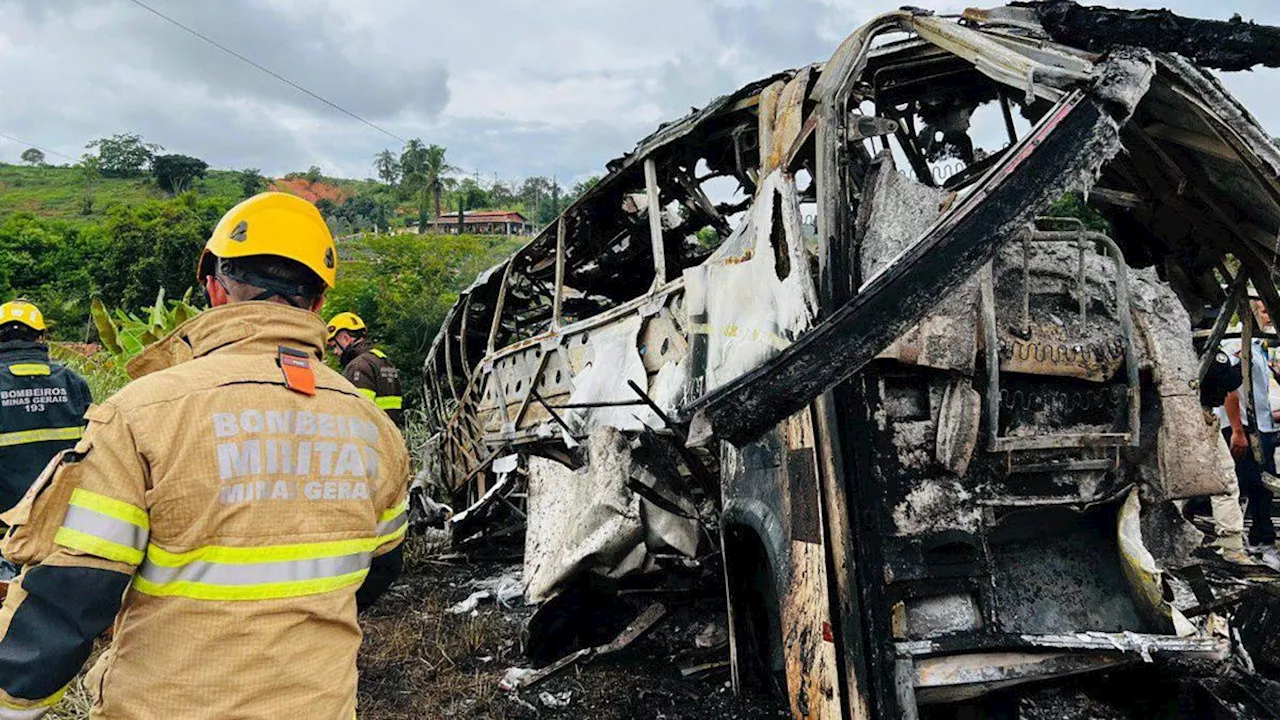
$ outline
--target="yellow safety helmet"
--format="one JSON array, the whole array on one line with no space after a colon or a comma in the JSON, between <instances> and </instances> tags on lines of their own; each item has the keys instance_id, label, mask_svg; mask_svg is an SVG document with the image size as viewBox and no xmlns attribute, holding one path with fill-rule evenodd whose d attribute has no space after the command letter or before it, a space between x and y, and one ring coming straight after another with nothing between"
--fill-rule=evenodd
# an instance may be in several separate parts
<instances>
[{"instance_id":1,"label":"yellow safety helmet","mask_svg":"<svg viewBox=\"0 0 1280 720\"><path fill-rule=\"evenodd\" d=\"M37 331L44 331L48 328L40 310L33 304L24 300L15 300L0 305L0 325L17 322L27 326Z\"/></svg>"},{"instance_id":2,"label":"yellow safety helmet","mask_svg":"<svg viewBox=\"0 0 1280 720\"><path fill-rule=\"evenodd\" d=\"M327 341L332 341L340 330L346 330L354 332L366 330L367 326L359 316L351 312L344 312L336 315L330 320L327 326Z\"/></svg>"},{"instance_id":3,"label":"yellow safety helmet","mask_svg":"<svg viewBox=\"0 0 1280 720\"><path fill-rule=\"evenodd\" d=\"M336 281L337 254L334 239L321 214L312 203L291 194L276 192L264 192L242 201L226 213L216 226L203 251L198 265L197 278L200 283L215 271L215 258L235 258L262 255L278 256L298 262L310 269L331 289Z\"/></svg>"}]
</instances>

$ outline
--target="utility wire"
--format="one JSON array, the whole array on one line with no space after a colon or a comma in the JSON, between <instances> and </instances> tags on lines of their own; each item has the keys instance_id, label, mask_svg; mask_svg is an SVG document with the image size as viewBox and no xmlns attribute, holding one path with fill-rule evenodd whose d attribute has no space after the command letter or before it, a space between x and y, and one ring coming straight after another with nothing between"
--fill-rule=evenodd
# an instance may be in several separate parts
<instances>
[{"instance_id":1,"label":"utility wire","mask_svg":"<svg viewBox=\"0 0 1280 720\"><path fill-rule=\"evenodd\" d=\"M0 133L0 137L26 146L34 148L43 152L47 155L52 155L64 158L76 163L76 159L62 153L48 149L20 139L4 133Z\"/></svg>"},{"instance_id":2,"label":"utility wire","mask_svg":"<svg viewBox=\"0 0 1280 720\"><path fill-rule=\"evenodd\" d=\"M299 91L402 143L408 142L405 139L354 113L310 90L292 81L182 23L164 14L150 6L140 0L129 0L136 5L227 53Z\"/></svg>"}]
</instances>

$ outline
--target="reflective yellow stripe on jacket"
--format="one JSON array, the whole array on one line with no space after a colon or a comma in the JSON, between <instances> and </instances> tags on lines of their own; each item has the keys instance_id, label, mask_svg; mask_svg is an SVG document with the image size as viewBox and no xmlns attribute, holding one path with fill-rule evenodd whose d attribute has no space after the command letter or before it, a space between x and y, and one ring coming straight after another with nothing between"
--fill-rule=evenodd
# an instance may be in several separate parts
<instances>
[{"instance_id":1,"label":"reflective yellow stripe on jacket","mask_svg":"<svg viewBox=\"0 0 1280 720\"><path fill-rule=\"evenodd\" d=\"M40 363L22 363L9 365L9 371L16 376L49 376L51 373L51 368L48 364Z\"/></svg>"},{"instance_id":2,"label":"reflective yellow stripe on jacket","mask_svg":"<svg viewBox=\"0 0 1280 720\"><path fill-rule=\"evenodd\" d=\"M85 429L81 426L54 428L47 428L5 433L0 433L0 447L12 446L31 443L64 440L79 440L83 435Z\"/></svg>"},{"instance_id":3,"label":"reflective yellow stripe on jacket","mask_svg":"<svg viewBox=\"0 0 1280 720\"><path fill-rule=\"evenodd\" d=\"M402 396L378 396L374 390L363 388L357 388L360 394L365 397L374 402L377 407L384 410L397 410L402 409L403 403Z\"/></svg>"},{"instance_id":4,"label":"reflective yellow stripe on jacket","mask_svg":"<svg viewBox=\"0 0 1280 720\"><path fill-rule=\"evenodd\" d=\"M377 396L374 400L375 404L381 409L386 410L397 410L402 409L402 396Z\"/></svg>"},{"instance_id":5,"label":"reflective yellow stripe on jacket","mask_svg":"<svg viewBox=\"0 0 1280 720\"><path fill-rule=\"evenodd\" d=\"M378 546L399 539L405 535L408 521L407 512L408 503L407 498L396 506L387 510L381 514L377 530L378 534Z\"/></svg>"},{"instance_id":6,"label":"reflective yellow stripe on jacket","mask_svg":"<svg viewBox=\"0 0 1280 720\"><path fill-rule=\"evenodd\" d=\"M182 553L172 553L151 543L146 549L146 557L134 579L133 587L143 593L156 596L177 596L203 600L226 601L292 598L334 591L362 582L367 574L373 554L380 546L404 535L407 525L406 506L402 504L381 514L376 537L322 542L250 547L208 546Z\"/></svg>"},{"instance_id":7,"label":"reflective yellow stripe on jacket","mask_svg":"<svg viewBox=\"0 0 1280 720\"><path fill-rule=\"evenodd\" d=\"M72 493L62 526L55 535L55 542L59 545L110 560L136 565L142 562L149 535L149 519L146 510L125 502L77 488Z\"/></svg>"},{"instance_id":8,"label":"reflective yellow stripe on jacket","mask_svg":"<svg viewBox=\"0 0 1280 720\"><path fill-rule=\"evenodd\" d=\"M50 708L58 703L65 694L68 686L65 686L53 695L30 705L19 706L0 697L0 720L38 720L46 714Z\"/></svg>"}]
</instances>

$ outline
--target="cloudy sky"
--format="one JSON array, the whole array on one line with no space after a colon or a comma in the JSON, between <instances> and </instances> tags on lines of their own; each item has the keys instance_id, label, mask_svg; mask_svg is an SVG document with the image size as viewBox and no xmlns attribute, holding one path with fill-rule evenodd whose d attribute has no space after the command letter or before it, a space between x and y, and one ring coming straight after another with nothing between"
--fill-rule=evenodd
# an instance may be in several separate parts
<instances>
[{"instance_id":1,"label":"cloudy sky","mask_svg":"<svg viewBox=\"0 0 1280 720\"><path fill-rule=\"evenodd\" d=\"M140 1L395 134L447 146L451 162L492 181L544 173L570 181L601 172L604 162L628 150L660 122L680 117L691 107L776 70L825 59L851 29L903 0L643 0L177 0ZM272 78L152 14L132 0L0 0L0 133L76 158L91 138L134 131L174 152L195 155L220 168L256 167L276 175L318 164L328 175L370 176L373 155L399 142ZM1280 70L1226 75L1227 83L1273 134L1280 134ZM1280 4L1271 0L1152 0L1184 14L1223 18L1235 14L1280 26ZM950 12L981 2L912 0L912 4ZM0 138L0 161L15 162L26 145ZM1112 4L1135 7L1144 4L1123 0Z\"/></svg>"}]
</instances>

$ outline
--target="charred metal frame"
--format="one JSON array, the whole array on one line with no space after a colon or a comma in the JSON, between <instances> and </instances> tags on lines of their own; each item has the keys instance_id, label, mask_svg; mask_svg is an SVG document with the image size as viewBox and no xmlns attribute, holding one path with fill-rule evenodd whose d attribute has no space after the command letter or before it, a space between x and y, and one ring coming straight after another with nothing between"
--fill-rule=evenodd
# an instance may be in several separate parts
<instances>
[{"instance_id":1,"label":"charred metal frame","mask_svg":"<svg viewBox=\"0 0 1280 720\"><path fill-rule=\"evenodd\" d=\"M1209 338L1216 343L1252 281L1274 317L1280 317L1273 262L1280 205L1280 152L1260 142L1255 124L1203 71L1172 56L1116 53L1106 57L1044 39L1043 13L1016 7L966 13L960 24L915 10L885 14L847 38L827 64L768 77L662 128L609 167L610 174L509 261L481 277L450 313L428 359L428 383L446 457L446 485L464 504L486 498L492 460L507 452L543 455L575 467L585 461L575 444L585 435L574 413L629 408L652 413L698 483L713 489L718 471L701 466L708 457L731 461L773 453L779 464L746 474L762 497L724 493L722 527L757 535L780 582L804 577L804 588L778 600L797 634L788 637L788 674L829 672L801 643L812 640L812 619L826 615L836 650L832 682L817 700L818 680L791 677L795 714L827 717L836 705L844 718L914 717L917 699L937 699L920 674L954 655L1006 650L1047 657L1058 670L1133 661L1135 651L1116 637L1013 636L886 642L892 635L885 556L873 444L872 393L862 368L977 272L982 281L981 320L986 337L988 451L1001 452L1106 446L1116 457L1019 464L1019 472L1104 471L1120 467L1119 448L1139 445L1141 398L1127 269L1157 262L1179 269L1182 295L1222 308ZM694 247L688 238L700 228L712 228L721 242L730 236L732 215L751 209L754 201L713 204L701 186L716 177L734 177L749 196L768 186L773 169L792 174L803 167L812 173L818 237L818 321L778 354L700 398L657 402L654 387L630 381L627 396L572 399L572 374L601 361L593 339L626 322L640 322L639 348L650 383L657 374L648 354L668 343L692 366L689 388L701 395L710 327L707 319L682 306L690 291L684 275L710 258L714 248ZM978 271L1022 231L1027 240L1081 244L1080 313L1085 320L1084 244L1102 244L1115 264L1130 431L1063 438L1005 438L999 436L999 367L991 274ZM854 223L872 153L896 143L922 185L955 191L934 226L872 278L860 277ZM932 176L915 119L920 105L913 95L938 80L912 74L925 65L971 86L969 100L996 102L1011 144L940 183ZM1101 171L1097 200L1117 227L1116 239L1083 231L1025 231L1037 212L1067 189L1086 189ZM1214 161L1247 171L1254 209L1216 185ZM1219 656L1222 642L1159 635L1150 642L1168 652ZM1188 217L1189 231L1156 220L1161 212ZM1169 107L1198 112L1182 126L1169 121ZM876 38L899 30L912 39L876 47ZM1033 125L1020 139L1014 120L1015 105ZM742 638L733 637L733 674L738 684ZM1235 278L1218 269L1229 254L1241 261ZM1024 511L1038 501L1025 494L1005 499ZM730 620L743 609L730 590ZM874 116L858 110L864 100L876 104ZM976 504L993 513L997 503L988 498ZM1227 292L1210 277L1221 271ZM1130 155L1114 158L1122 140Z\"/></svg>"},{"instance_id":2,"label":"charred metal frame","mask_svg":"<svg viewBox=\"0 0 1280 720\"><path fill-rule=\"evenodd\" d=\"M1024 324L1029 324L1030 281L1027 260L1030 242L1078 244L1080 253L1079 278L1081 318L1085 317L1084 264L1085 243L1095 243L1104 247L1112 259L1116 270L1116 292L1120 330L1124 350L1129 429L1123 433L1099 433L1056 436L1047 435L1023 438L1004 437L999 434L1000 400L999 345L993 287L994 280L990 266L983 275L981 289L982 324L985 335L985 349L987 377L988 445L990 452L1006 452L1074 448L1129 446L1136 447L1140 444L1141 397L1129 296L1127 265L1120 247L1106 234L1082 230L1075 232L1056 232L1036 230L1033 225L1024 236L1023 294Z\"/></svg>"}]
</instances>

